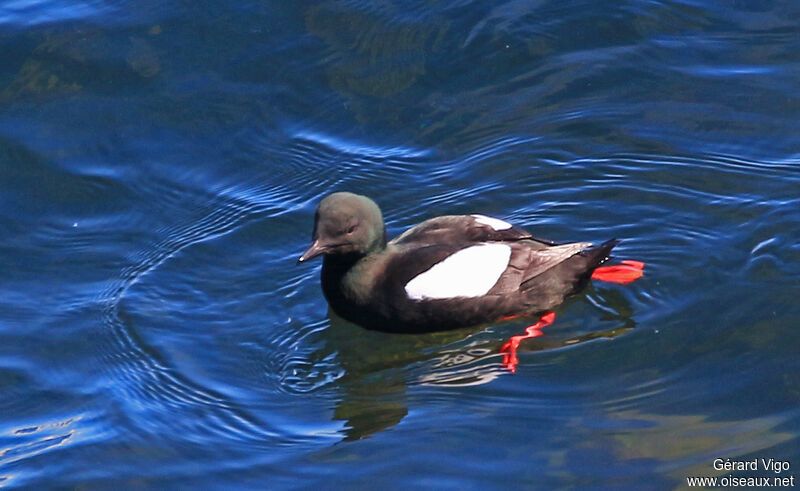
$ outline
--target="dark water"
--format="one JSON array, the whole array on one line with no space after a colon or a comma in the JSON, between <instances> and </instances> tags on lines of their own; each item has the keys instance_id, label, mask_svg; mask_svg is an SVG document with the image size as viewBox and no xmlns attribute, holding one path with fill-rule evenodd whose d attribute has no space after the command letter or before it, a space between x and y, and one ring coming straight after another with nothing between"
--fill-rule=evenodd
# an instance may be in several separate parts
<instances>
[{"instance_id":1,"label":"dark water","mask_svg":"<svg viewBox=\"0 0 800 491\"><path fill-rule=\"evenodd\" d=\"M686 487L686 476L777 475L713 470L714 458L783 460L792 467L778 476L800 475L800 241L800 4L793 1L449 1L187 2L60 0L9 0L0 8L0 487L159 488L550 488L667 489ZM599 282L558 309L556 322L540 337L522 342L517 374L506 372L497 348L528 324L511 322L441 334L401 336L368 332L329 316L318 282L319 264L294 266L308 241L316 201L336 189L370 194L382 206L391 235L434 215L477 212L506 219L558 241L624 239L615 256L647 262L646 277L627 287Z\"/></svg>"}]
</instances>

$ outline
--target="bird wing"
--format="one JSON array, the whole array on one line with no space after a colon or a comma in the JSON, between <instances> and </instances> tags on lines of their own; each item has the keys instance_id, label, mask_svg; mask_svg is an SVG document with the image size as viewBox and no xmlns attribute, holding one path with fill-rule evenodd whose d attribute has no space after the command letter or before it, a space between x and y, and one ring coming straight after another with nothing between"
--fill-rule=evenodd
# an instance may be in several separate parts
<instances>
[{"instance_id":1,"label":"bird wing","mask_svg":"<svg viewBox=\"0 0 800 491\"><path fill-rule=\"evenodd\" d=\"M593 244L586 242L571 243L541 248L532 246L532 242L526 240L511 244L512 250L510 261L506 270L488 294L501 295L518 291L523 283L532 279L567 260Z\"/></svg>"},{"instance_id":2,"label":"bird wing","mask_svg":"<svg viewBox=\"0 0 800 491\"><path fill-rule=\"evenodd\" d=\"M444 298L462 296L473 296L473 285L480 295L502 295L518 292L524 283L569 259L591 244L587 243L575 243L539 248L540 244L529 239L512 242L491 242L454 244L450 243L418 247L416 243L409 245L394 245L392 258L386 265L385 277L395 279L391 288L399 288L395 294L412 298Z\"/></svg>"}]
</instances>

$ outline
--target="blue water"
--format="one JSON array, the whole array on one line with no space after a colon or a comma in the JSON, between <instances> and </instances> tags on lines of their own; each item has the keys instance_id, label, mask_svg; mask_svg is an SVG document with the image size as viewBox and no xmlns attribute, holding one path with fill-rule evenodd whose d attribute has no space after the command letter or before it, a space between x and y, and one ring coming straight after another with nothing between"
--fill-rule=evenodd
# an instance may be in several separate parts
<instances>
[{"instance_id":1,"label":"blue water","mask_svg":"<svg viewBox=\"0 0 800 491\"><path fill-rule=\"evenodd\" d=\"M70 0L13 0L0 3L0 438L0 488L284 489L520 488L669 489L685 487L688 476L775 476L775 472L715 471L714 458L787 460L791 467L778 476L800 476L800 243L800 4L792 1L475 1L145 2ZM321 196L339 189L368 194L382 206L391 236L433 215L477 213L500 217L556 241L622 239L615 256L647 262L645 277L628 286L597 283L561 306L542 337L523 341L516 374L504 369L499 347L528 324L514 321L438 334L407 336L368 332L329 314L318 281L320 263L294 265L310 238L314 209Z\"/></svg>"}]
</instances>

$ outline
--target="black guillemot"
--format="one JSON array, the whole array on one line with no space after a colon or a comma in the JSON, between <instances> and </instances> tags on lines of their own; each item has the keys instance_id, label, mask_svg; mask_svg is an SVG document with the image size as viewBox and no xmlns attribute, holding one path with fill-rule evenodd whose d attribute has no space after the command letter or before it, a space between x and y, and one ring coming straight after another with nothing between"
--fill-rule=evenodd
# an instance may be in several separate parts
<instances>
[{"instance_id":1,"label":"black guillemot","mask_svg":"<svg viewBox=\"0 0 800 491\"><path fill-rule=\"evenodd\" d=\"M588 242L558 243L533 236L525 230L498 219L480 215L449 215L429 219L387 242L385 226L379 207L370 198L347 192L337 192L324 198L317 207L311 245L299 259L299 264L320 255L324 256L321 276L323 292L332 310L343 318L369 329L400 333L420 333L452 329L486 323L505 318L546 313L564 301L566 297L578 291L592 278L626 284L641 276L643 263L627 260L623 266L601 267L619 241L613 239L596 246Z\"/></svg>"}]
</instances>

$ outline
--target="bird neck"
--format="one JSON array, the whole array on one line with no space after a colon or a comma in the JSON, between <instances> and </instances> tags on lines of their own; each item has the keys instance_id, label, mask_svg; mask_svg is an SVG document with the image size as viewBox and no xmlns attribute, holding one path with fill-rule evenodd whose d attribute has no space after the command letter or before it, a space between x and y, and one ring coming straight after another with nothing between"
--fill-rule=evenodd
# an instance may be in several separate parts
<instances>
[{"instance_id":1,"label":"bird neck","mask_svg":"<svg viewBox=\"0 0 800 491\"><path fill-rule=\"evenodd\" d=\"M368 266L374 256L369 254L326 255L323 259L323 264L321 277L323 290L330 303L363 304L369 296L371 289L371 277Z\"/></svg>"}]
</instances>

